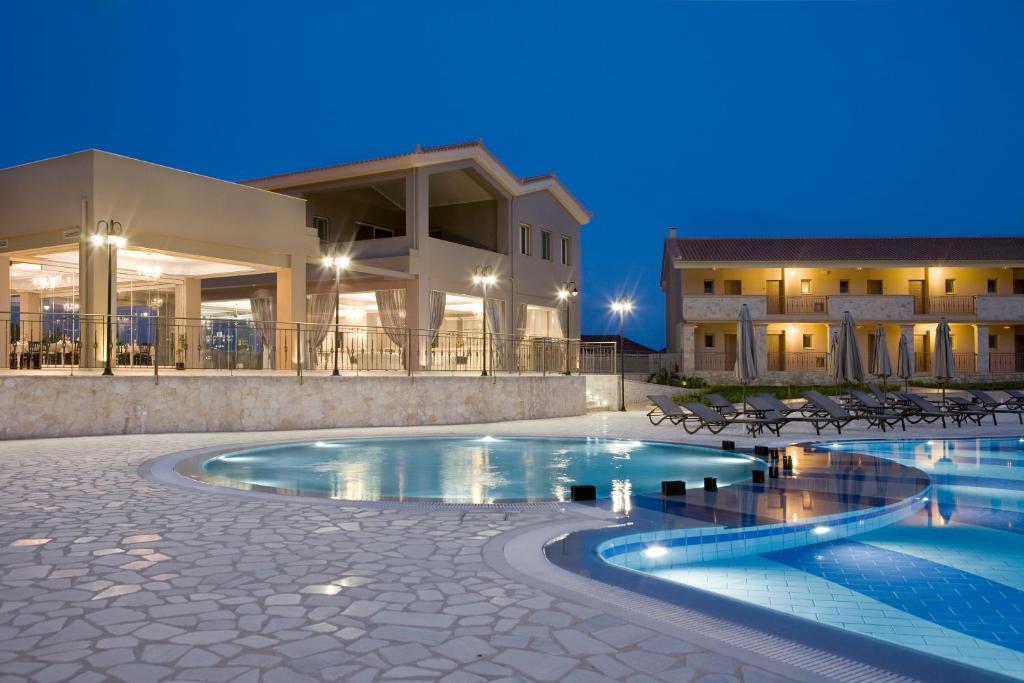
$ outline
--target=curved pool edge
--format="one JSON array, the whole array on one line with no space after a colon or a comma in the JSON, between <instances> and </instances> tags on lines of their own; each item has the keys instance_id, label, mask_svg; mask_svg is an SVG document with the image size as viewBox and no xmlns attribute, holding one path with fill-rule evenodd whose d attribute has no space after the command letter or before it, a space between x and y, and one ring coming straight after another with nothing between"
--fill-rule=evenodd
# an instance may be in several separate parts
<instances>
[{"instance_id":1,"label":"curved pool edge","mask_svg":"<svg viewBox=\"0 0 1024 683\"><path fill-rule=\"evenodd\" d=\"M372 499L355 499L343 498L308 490L299 491L239 480L214 474L205 467L206 463L222 457L270 448L282 448L320 443L373 441L436 440L475 438L485 439L488 435L433 434L410 437L399 435L384 436L370 435L334 437L320 440L298 439L252 443L209 449L198 449L176 459L172 473L152 469L166 480L179 484L190 482L205 490L222 490L280 498L317 500L350 506L379 507L413 506L427 508L475 509L479 508L514 509L537 507L563 507L571 505L589 509L607 502L610 498L598 496L597 501L580 502L553 499L500 499L487 502L447 501L433 497L405 497L382 496ZM584 443L626 443L704 451L708 457L726 455L730 458L751 463L756 466L764 466L764 461L741 449L727 451L710 445L648 439L516 434L497 436L502 441L570 441ZM749 480L749 473L746 478L719 484L722 489Z\"/></svg>"}]
</instances>

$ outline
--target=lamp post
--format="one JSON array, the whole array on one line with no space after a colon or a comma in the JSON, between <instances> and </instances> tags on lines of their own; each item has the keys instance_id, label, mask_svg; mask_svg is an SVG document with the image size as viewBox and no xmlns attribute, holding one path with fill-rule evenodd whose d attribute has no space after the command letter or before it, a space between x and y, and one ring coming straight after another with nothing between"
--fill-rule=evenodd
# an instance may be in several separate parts
<instances>
[{"instance_id":1,"label":"lamp post","mask_svg":"<svg viewBox=\"0 0 1024 683\"><path fill-rule=\"evenodd\" d=\"M473 273L472 280L473 283L482 287L483 336L483 366L481 376L487 376L487 317L486 313L487 297L487 290L488 286L495 284L497 279L491 266L477 266Z\"/></svg>"},{"instance_id":2,"label":"lamp post","mask_svg":"<svg viewBox=\"0 0 1024 683\"><path fill-rule=\"evenodd\" d=\"M566 318L565 338L566 352L566 362L565 375L571 375L571 368L570 357L571 351L570 340L571 336L570 332L571 324L571 303L578 295L578 290L574 281L563 283L558 292L558 298L565 304Z\"/></svg>"},{"instance_id":3,"label":"lamp post","mask_svg":"<svg viewBox=\"0 0 1024 683\"><path fill-rule=\"evenodd\" d=\"M623 412L626 410L624 398L624 321L626 314L632 310L633 305L631 301L621 297L615 299L611 305L611 310L619 315L619 359L620 381L619 404L619 411Z\"/></svg>"},{"instance_id":4,"label":"lamp post","mask_svg":"<svg viewBox=\"0 0 1024 683\"><path fill-rule=\"evenodd\" d=\"M111 220L101 220L97 222L96 229L91 236L91 241L98 246L105 244L107 249L108 283L107 291L106 340L106 356L102 376L110 376L114 374L112 370L111 359L113 351L112 320L113 316L112 307L112 301L114 294L114 281L115 275L112 271L112 254L114 248L123 248L128 243L122 235L124 230L121 223Z\"/></svg>"},{"instance_id":5,"label":"lamp post","mask_svg":"<svg viewBox=\"0 0 1024 683\"><path fill-rule=\"evenodd\" d=\"M339 330L340 314L340 273L349 266L351 259L347 256L328 256L323 259L323 263L326 267L333 268L335 276L335 296L336 300L335 313L334 336L333 369L332 376L340 376L338 361L339 346L340 346L339 340L340 334Z\"/></svg>"}]
</instances>

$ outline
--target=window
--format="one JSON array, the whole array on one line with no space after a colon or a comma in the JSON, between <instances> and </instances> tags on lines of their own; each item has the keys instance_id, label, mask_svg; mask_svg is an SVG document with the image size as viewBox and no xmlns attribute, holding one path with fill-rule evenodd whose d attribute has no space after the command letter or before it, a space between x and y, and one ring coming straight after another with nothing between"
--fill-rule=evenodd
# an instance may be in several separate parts
<instances>
[{"instance_id":1,"label":"window","mask_svg":"<svg viewBox=\"0 0 1024 683\"><path fill-rule=\"evenodd\" d=\"M521 255L530 255L531 251L531 226L527 224L520 224L520 234L519 247Z\"/></svg>"},{"instance_id":2,"label":"window","mask_svg":"<svg viewBox=\"0 0 1024 683\"><path fill-rule=\"evenodd\" d=\"M704 348L714 348L714 335L709 334L704 336Z\"/></svg>"},{"instance_id":3,"label":"window","mask_svg":"<svg viewBox=\"0 0 1024 683\"><path fill-rule=\"evenodd\" d=\"M988 349L994 350L998 348L998 335L990 335L988 338Z\"/></svg>"},{"instance_id":4,"label":"window","mask_svg":"<svg viewBox=\"0 0 1024 683\"><path fill-rule=\"evenodd\" d=\"M551 247L551 232L546 230L541 230L541 258L545 260L552 260Z\"/></svg>"},{"instance_id":5,"label":"window","mask_svg":"<svg viewBox=\"0 0 1024 683\"><path fill-rule=\"evenodd\" d=\"M992 294L997 294L998 282L996 279L988 279L987 282L987 293Z\"/></svg>"},{"instance_id":6,"label":"window","mask_svg":"<svg viewBox=\"0 0 1024 683\"><path fill-rule=\"evenodd\" d=\"M800 290L801 294L811 294L811 280L807 279L801 279Z\"/></svg>"},{"instance_id":7,"label":"window","mask_svg":"<svg viewBox=\"0 0 1024 683\"><path fill-rule=\"evenodd\" d=\"M867 282L867 294L870 295L879 296L883 294L883 285L882 280L872 280L868 279Z\"/></svg>"},{"instance_id":8,"label":"window","mask_svg":"<svg viewBox=\"0 0 1024 683\"><path fill-rule=\"evenodd\" d=\"M370 240L394 237L395 233L393 229L367 223L360 221L355 221L356 230L355 235L355 240Z\"/></svg>"},{"instance_id":9,"label":"window","mask_svg":"<svg viewBox=\"0 0 1024 683\"><path fill-rule=\"evenodd\" d=\"M319 238L322 241L330 241L330 223L329 218L322 216L313 216L313 226L316 230Z\"/></svg>"},{"instance_id":10,"label":"window","mask_svg":"<svg viewBox=\"0 0 1024 683\"><path fill-rule=\"evenodd\" d=\"M849 279L841 279L839 282L839 294L849 294Z\"/></svg>"},{"instance_id":11,"label":"window","mask_svg":"<svg viewBox=\"0 0 1024 683\"><path fill-rule=\"evenodd\" d=\"M813 348L813 334L802 334L802 348L806 350Z\"/></svg>"},{"instance_id":12,"label":"window","mask_svg":"<svg viewBox=\"0 0 1024 683\"><path fill-rule=\"evenodd\" d=\"M704 280L703 284L703 288L704 294L714 294L714 280Z\"/></svg>"},{"instance_id":13,"label":"window","mask_svg":"<svg viewBox=\"0 0 1024 683\"><path fill-rule=\"evenodd\" d=\"M944 282L944 288L945 294L955 294L956 290L955 279L947 278Z\"/></svg>"},{"instance_id":14,"label":"window","mask_svg":"<svg viewBox=\"0 0 1024 683\"><path fill-rule=\"evenodd\" d=\"M561 251L560 258L561 264L566 266L570 265L571 257L570 258L571 250L571 241L569 236L562 235L560 243L561 245Z\"/></svg>"},{"instance_id":15,"label":"window","mask_svg":"<svg viewBox=\"0 0 1024 683\"><path fill-rule=\"evenodd\" d=\"M742 291L742 282L739 280L724 280L724 293L727 295L741 295Z\"/></svg>"}]
</instances>

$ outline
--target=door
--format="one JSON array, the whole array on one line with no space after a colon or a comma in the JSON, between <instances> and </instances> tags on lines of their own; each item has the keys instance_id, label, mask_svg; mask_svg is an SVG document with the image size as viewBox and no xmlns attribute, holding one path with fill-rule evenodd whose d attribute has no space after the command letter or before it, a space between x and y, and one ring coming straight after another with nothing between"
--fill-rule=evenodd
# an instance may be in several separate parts
<instances>
[{"instance_id":1,"label":"door","mask_svg":"<svg viewBox=\"0 0 1024 683\"><path fill-rule=\"evenodd\" d=\"M770 314L780 314L784 313L782 280L768 280L766 283L767 305L767 312Z\"/></svg>"},{"instance_id":2,"label":"door","mask_svg":"<svg viewBox=\"0 0 1024 683\"><path fill-rule=\"evenodd\" d=\"M925 280L908 280L908 290L914 301L914 314L922 314L926 313L925 294Z\"/></svg>"},{"instance_id":3,"label":"door","mask_svg":"<svg viewBox=\"0 0 1024 683\"><path fill-rule=\"evenodd\" d=\"M922 335L914 335L915 372L930 372L930 333L926 333Z\"/></svg>"},{"instance_id":4,"label":"door","mask_svg":"<svg viewBox=\"0 0 1024 683\"><path fill-rule=\"evenodd\" d=\"M725 369L730 369L735 368L737 348L737 334L726 333L724 336L724 357Z\"/></svg>"},{"instance_id":5,"label":"door","mask_svg":"<svg viewBox=\"0 0 1024 683\"><path fill-rule=\"evenodd\" d=\"M767 340L767 357L768 371L781 371L785 369L784 358L784 353L785 345L783 332L778 334L769 334Z\"/></svg>"}]
</instances>

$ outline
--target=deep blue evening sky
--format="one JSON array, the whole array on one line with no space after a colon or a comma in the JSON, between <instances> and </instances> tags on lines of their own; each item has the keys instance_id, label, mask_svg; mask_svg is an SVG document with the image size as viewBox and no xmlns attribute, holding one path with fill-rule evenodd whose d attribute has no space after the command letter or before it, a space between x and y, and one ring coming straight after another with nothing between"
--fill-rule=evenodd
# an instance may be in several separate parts
<instances>
[{"instance_id":1,"label":"deep blue evening sky","mask_svg":"<svg viewBox=\"0 0 1024 683\"><path fill-rule=\"evenodd\" d=\"M94 147L219 177L239 179L407 150L415 146L479 138L520 176L554 170L595 215L584 231L584 331L598 333L614 328L604 309L607 299L622 291L635 295L639 308L628 333L651 346L663 346L663 297L658 287L661 244L667 225L697 235L968 233L1024 233L1024 2L769 2L504 3L290 2L260 10L258 4L106 2L6 3L0 23L0 167Z\"/></svg>"}]
</instances>

